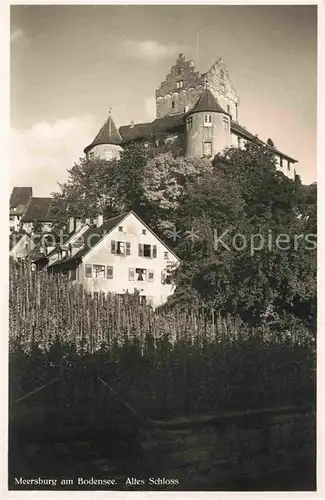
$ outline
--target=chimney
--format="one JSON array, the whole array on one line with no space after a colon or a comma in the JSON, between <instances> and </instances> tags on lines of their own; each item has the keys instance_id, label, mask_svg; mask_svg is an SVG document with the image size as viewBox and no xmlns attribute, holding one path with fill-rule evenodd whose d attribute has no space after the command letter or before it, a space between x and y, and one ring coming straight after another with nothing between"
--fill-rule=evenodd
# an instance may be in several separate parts
<instances>
[{"instance_id":1,"label":"chimney","mask_svg":"<svg viewBox=\"0 0 325 500\"><path fill-rule=\"evenodd\" d=\"M134 122L133 119L130 123L130 128L134 128Z\"/></svg>"},{"instance_id":2,"label":"chimney","mask_svg":"<svg viewBox=\"0 0 325 500\"><path fill-rule=\"evenodd\" d=\"M79 219L75 219L75 231L76 231L80 228L82 224L82 220L78 218Z\"/></svg>"},{"instance_id":3,"label":"chimney","mask_svg":"<svg viewBox=\"0 0 325 500\"><path fill-rule=\"evenodd\" d=\"M75 231L75 221L74 217L69 217L68 222L68 232L69 234Z\"/></svg>"},{"instance_id":4,"label":"chimney","mask_svg":"<svg viewBox=\"0 0 325 500\"><path fill-rule=\"evenodd\" d=\"M103 215L101 214L100 213L97 217L96 225L97 227L101 227L103 223Z\"/></svg>"}]
</instances>

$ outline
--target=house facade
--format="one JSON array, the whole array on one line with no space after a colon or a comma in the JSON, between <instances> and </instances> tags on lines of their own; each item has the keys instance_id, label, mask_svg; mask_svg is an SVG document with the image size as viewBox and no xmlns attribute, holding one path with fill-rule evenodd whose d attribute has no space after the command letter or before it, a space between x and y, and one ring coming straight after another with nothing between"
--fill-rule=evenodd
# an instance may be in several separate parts
<instances>
[{"instance_id":1,"label":"house facade","mask_svg":"<svg viewBox=\"0 0 325 500\"><path fill-rule=\"evenodd\" d=\"M81 229L65 243L64 248L59 249L49 257L48 272L62 272L68 275L71 280L83 285L86 290L93 294L106 293L115 293L121 295L137 291L141 298L155 307L163 304L174 291L174 285L172 281L172 269L179 264L179 259L171 249L166 246L133 211L105 221L99 216L96 224Z\"/></svg>"},{"instance_id":2,"label":"house facade","mask_svg":"<svg viewBox=\"0 0 325 500\"><path fill-rule=\"evenodd\" d=\"M185 56L181 53L165 78L156 91L156 119L151 122L121 126L118 130L111 116L111 114L91 144L84 149L87 160L97 157L108 160L118 156L124 145L132 142L141 141L145 143L178 142L184 155L190 157L213 157L230 146L243 148L247 142L255 142L268 147L274 152L277 169L290 178L294 179L296 160L270 143L265 143L257 137L256 132L252 133L240 124L240 100L232 83L227 69L222 58L218 59L206 73L201 74L195 70L193 61L186 61Z\"/></svg>"},{"instance_id":3,"label":"house facade","mask_svg":"<svg viewBox=\"0 0 325 500\"><path fill-rule=\"evenodd\" d=\"M12 257L15 261L24 260L28 257L33 250L35 245L32 239L26 234L12 232L9 236L9 256Z\"/></svg>"},{"instance_id":4,"label":"house facade","mask_svg":"<svg viewBox=\"0 0 325 500\"><path fill-rule=\"evenodd\" d=\"M32 196L33 192L31 187L17 187L19 186L13 188L10 198L9 211L9 229L10 233L14 232L18 232L21 224L21 219Z\"/></svg>"}]
</instances>

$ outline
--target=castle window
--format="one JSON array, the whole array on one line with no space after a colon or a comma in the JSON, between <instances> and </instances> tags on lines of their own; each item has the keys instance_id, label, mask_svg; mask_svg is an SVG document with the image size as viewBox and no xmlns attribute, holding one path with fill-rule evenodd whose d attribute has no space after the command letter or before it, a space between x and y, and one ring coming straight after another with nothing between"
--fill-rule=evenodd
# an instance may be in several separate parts
<instances>
[{"instance_id":1,"label":"castle window","mask_svg":"<svg viewBox=\"0 0 325 500\"><path fill-rule=\"evenodd\" d=\"M212 156L212 142L204 142L203 145L203 155L206 156Z\"/></svg>"},{"instance_id":2,"label":"castle window","mask_svg":"<svg viewBox=\"0 0 325 500\"><path fill-rule=\"evenodd\" d=\"M228 118L224 117L223 119L224 125L225 130L229 130L229 122Z\"/></svg>"},{"instance_id":3,"label":"castle window","mask_svg":"<svg viewBox=\"0 0 325 500\"><path fill-rule=\"evenodd\" d=\"M181 69L183 68L178 68L177 73L178 75L182 75L183 70Z\"/></svg>"},{"instance_id":4,"label":"castle window","mask_svg":"<svg viewBox=\"0 0 325 500\"><path fill-rule=\"evenodd\" d=\"M211 127L212 125L212 115L210 114L205 114L204 117L204 126L207 127Z\"/></svg>"},{"instance_id":5,"label":"castle window","mask_svg":"<svg viewBox=\"0 0 325 500\"><path fill-rule=\"evenodd\" d=\"M189 130L193 128L193 117L189 117L187 120L187 129Z\"/></svg>"},{"instance_id":6,"label":"castle window","mask_svg":"<svg viewBox=\"0 0 325 500\"><path fill-rule=\"evenodd\" d=\"M172 108L175 108L175 103L176 102L172 101Z\"/></svg>"},{"instance_id":7,"label":"castle window","mask_svg":"<svg viewBox=\"0 0 325 500\"><path fill-rule=\"evenodd\" d=\"M177 89L182 88L183 88L183 81L181 80L182 81L178 81L177 84Z\"/></svg>"},{"instance_id":8,"label":"castle window","mask_svg":"<svg viewBox=\"0 0 325 500\"><path fill-rule=\"evenodd\" d=\"M112 151L108 150L105 150L104 153L105 160L108 161L112 159L113 155Z\"/></svg>"}]
</instances>

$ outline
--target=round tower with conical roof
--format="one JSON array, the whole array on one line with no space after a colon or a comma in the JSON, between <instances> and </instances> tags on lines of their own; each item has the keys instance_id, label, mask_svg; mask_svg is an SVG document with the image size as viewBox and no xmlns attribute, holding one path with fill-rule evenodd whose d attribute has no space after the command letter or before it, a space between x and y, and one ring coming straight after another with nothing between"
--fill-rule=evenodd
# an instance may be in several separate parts
<instances>
[{"instance_id":1,"label":"round tower with conical roof","mask_svg":"<svg viewBox=\"0 0 325 500\"><path fill-rule=\"evenodd\" d=\"M185 116L186 124L186 149L185 153L187 157L212 157L231 145L231 117L220 105L209 89L206 87L195 105Z\"/></svg>"},{"instance_id":2,"label":"round tower with conical roof","mask_svg":"<svg viewBox=\"0 0 325 500\"><path fill-rule=\"evenodd\" d=\"M108 118L102 127L93 141L84 150L85 155L88 160L99 158L107 160L110 160L114 158L119 158L120 154L122 150L121 144L122 142L122 138L111 116L111 110L110 108Z\"/></svg>"}]
</instances>

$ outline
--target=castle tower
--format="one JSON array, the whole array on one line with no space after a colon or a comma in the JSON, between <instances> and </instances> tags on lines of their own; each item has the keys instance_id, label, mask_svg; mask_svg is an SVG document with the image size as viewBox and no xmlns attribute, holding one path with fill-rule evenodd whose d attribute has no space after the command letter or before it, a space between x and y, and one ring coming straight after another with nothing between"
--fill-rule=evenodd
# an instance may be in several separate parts
<instances>
[{"instance_id":1,"label":"castle tower","mask_svg":"<svg viewBox=\"0 0 325 500\"><path fill-rule=\"evenodd\" d=\"M121 145L122 141L122 137L117 129L111 116L111 111L110 109L108 118L91 144L88 145L84 150L87 159L102 158L100 159L110 160L114 158L119 158L122 149Z\"/></svg>"},{"instance_id":2,"label":"castle tower","mask_svg":"<svg viewBox=\"0 0 325 500\"><path fill-rule=\"evenodd\" d=\"M225 112L207 87L198 100L195 106L185 115L186 125L186 157L212 157L231 145L231 139L230 122L231 118L230 113Z\"/></svg>"},{"instance_id":3,"label":"castle tower","mask_svg":"<svg viewBox=\"0 0 325 500\"><path fill-rule=\"evenodd\" d=\"M170 73L167 75L165 80L156 91L156 117L159 118L166 116L183 113L193 107L204 88L204 77L194 70L194 65L193 61L185 61L184 55L180 52L175 65L171 67Z\"/></svg>"}]
</instances>

